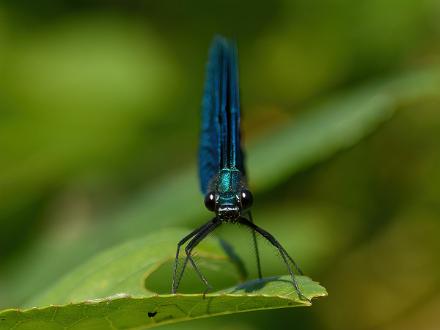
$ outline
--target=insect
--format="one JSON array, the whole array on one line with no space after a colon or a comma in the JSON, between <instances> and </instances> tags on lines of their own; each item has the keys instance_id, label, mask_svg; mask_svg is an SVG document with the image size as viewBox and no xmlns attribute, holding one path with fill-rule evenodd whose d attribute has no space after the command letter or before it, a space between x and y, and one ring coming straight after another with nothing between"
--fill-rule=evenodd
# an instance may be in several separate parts
<instances>
[{"instance_id":1,"label":"insect","mask_svg":"<svg viewBox=\"0 0 440 330\"><path fill-rule=\"evenodd\" d=\"M202 122L199 151L199 175L201 190L205 197L204 202L206 208L214 213L214 217L209 221L190 233L178 242L173 274L172 293L176 293L188 262L192 265L201 281L206 285L206 291L212 288L192 257L192 250L210 233L223 224L228 223L238 223L251 229L257 261L258 275L262 277L261 266L256 236L258 234L270 242L279 252L290 274L293 286L301 299L308 300L302 293L295 278L292 265L298 273L303 275L299 267L273 235L256 225L253 221L250 208L253 202L252 193L248 190L240 132L240 107L238 77L238 67L237 49L235 43L219 36L214 38L210 51L202 107ZM178 273L178 263L181 247L189 241L185 248L186 257L180 271Z\"/></svg>"}]
</instances>

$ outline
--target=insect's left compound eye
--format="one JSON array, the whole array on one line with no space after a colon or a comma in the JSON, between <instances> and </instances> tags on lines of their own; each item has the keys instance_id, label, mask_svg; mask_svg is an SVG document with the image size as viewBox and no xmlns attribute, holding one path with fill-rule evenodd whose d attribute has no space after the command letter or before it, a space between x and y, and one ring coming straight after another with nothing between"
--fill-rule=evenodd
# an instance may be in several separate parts
<instances>
[{"instance_id":1,"label":"insect's left compound eye","mask_svg":"<svg viewBox=\"0 0 440 330\"><path fill-rule=\"evenodd\" d=\"M241 204L243 209L247 209L251 207L253 202L253 198L252 193L248 190L243 190L241 193Z\"/></svg>"},{"instance_id":2,"label":"insect's left compound eye","mask_svg":"<svg viewBox=\"0 0 440 330\"><path fill-rule=\"evenodd\" d=\"M204 203L206 207L209 211L215 211L216 202L215 199L215 195L213 192L209 192L205 197Z\"/></svg>"}]
</instances>

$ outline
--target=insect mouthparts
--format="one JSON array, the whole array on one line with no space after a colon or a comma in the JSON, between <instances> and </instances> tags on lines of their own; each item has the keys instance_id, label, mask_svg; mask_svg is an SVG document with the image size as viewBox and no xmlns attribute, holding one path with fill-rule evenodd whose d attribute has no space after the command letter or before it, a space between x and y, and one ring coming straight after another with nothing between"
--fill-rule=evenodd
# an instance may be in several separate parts
<instances>
[{"instance_id":1,"label":"insect mouthparts","mask_svg":"<svg viewBox=\"0 0 440 330\"><path fill-rule=\"evenodd\" d=\"M230 206L227 206L223 207L219 207L217 213L220 219L228 221L237 219L240 215L240 211L239 207Z\"/></svg>"}]
</instances>

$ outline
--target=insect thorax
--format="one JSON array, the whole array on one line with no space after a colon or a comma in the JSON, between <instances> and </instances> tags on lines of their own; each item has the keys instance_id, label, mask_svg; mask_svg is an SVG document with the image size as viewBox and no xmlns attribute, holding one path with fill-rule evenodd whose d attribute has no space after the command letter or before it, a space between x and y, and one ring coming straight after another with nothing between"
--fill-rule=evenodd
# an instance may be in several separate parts
<instances>
[{"instance_id":1,"label":"insect thorax","mask_svg":"<svg viewBox=\"0 0 440 330\"><path fill-rule=\"evenodd\" d=\"M234 168L223 168L219 173L216 179L213 187L216 192L220 195L238 194L243 187L243 180L242 173L238 169Z\"/></svg>"}]
</instances>

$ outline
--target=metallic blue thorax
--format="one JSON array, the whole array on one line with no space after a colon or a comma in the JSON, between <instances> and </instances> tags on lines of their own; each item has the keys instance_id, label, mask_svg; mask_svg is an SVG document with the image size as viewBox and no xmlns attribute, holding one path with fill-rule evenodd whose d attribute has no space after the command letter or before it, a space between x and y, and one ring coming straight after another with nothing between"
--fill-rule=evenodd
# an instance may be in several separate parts
<instances>
[{"instance_id":1,"label":"metallic blue thorax","mask_svg":"<svg viewBox=\"0 0 440 330\"><path fill-rule=\"evenodd\" d=\"M223 168L219 173L217 180L215 184L215 190L218 194L218 201L219 205L236 205L237 197L242 189L243 185L242 175L240 171L234 168Z\"/></svg>"}]
</instances>

